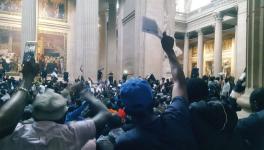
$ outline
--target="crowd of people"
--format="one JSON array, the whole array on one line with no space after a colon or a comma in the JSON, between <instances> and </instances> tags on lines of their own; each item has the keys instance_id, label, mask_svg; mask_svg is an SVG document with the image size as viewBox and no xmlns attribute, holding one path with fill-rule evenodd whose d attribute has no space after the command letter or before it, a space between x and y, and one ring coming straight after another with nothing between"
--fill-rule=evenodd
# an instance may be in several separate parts
<instances>
[{"instance_id":1,"label":"crowd of people","mask_svg":"<svg viewBox=\"0 0 264 150\"><path fill-rule=\"evenodd\" d=\"M5 77L0 85L1 90L0 101L0 150L11 150L23 149L60 150L84 150L89 149L112 150L128 150L132 149L147 150L264 150L264 88L256 89L251 95L249 100L253 114L243 119L238 119L237 112L242 109L237 103L237 98L245 92L246 73L243 73L236 83L232 77L198 77L186 78L173 50L174 39L164 33L161 44L170 62L172 78L159 80L152 74L146 78L136 77L128 79L125 75L122 80L115 81L112 73L107 80L103 81L100 74L97 82L81 77L73 82L69 82L67 74L62 82L54 74L50 80L40 77L36 79L38 72L37 65L34 60L24 63L22 71L23 77L19 82L13 78Z\"/></svg>"}]
</instances>

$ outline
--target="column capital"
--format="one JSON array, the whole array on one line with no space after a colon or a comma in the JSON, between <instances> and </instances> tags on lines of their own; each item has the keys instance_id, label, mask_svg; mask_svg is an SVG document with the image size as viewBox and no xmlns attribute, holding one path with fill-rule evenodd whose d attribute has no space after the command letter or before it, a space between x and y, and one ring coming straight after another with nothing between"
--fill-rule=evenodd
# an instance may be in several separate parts
<instances>
[{"instance_id":1,"label":"column capital","mask_svg":"<svg viewBox=\"0 0 264 150\"><path fill-rule=\"evenodd\" d=\"M185 39L189 39L189 33L187 31L184 35Z\"/></svg>"},{"instance_id":2,"label":"column capital","mask_svg":"<svg viewBox=\"0 0 264 150\"><path fill-rule=\"evenodd\" d=\"M203 35L203 33L202 29L199 29L195 31L199 34L197 35Z\"/></svg>"},{"instance_id":3,"label":"column capital","mask_svg":"<svg viewBox=\"0 0 264 150\"><path fill-rule=\"evenodd\" d=\"M223 19L223 14L220 12L215 12L213 15L216 21L222 21Z\"/></svg>"}]
</instances>

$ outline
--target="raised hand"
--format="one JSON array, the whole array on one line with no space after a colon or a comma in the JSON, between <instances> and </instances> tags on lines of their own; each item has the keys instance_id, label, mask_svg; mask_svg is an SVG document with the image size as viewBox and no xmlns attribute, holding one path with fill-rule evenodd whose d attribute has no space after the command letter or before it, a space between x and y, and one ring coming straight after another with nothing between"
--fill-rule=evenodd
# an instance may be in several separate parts
<instances>
[{"instance_id":1,"label":"raised hand","mask_svg":"<svg viewBox=\"0 0 264 150\"><path fill-rule=\"evenodd\" d=\"M22 67L23 80L24 80L29 83L33 82L33 81L35 77L39 72L39 68L38 64L36 64L34 59L33 57L30 61L26 62L24 62L22 66L23 68Z\"/></svg>"},{"instance_id":2,"label":"raised hand","mask_svg":"<svg viewBox=\"0 0 264 150\"><path fill-rule=\"evenodd\" d=\"M174 52L173 48L174 44L174 39L166 34L166 32L163 33L163 38L161 39L161 43L164 50L167 55L173 54Z\"/></svg>"},{"instance_id":3,"label":"raised hand","mask_svg":"<svg viewBox=\"0 0 264 150\"><path fill-rule=\"evenodd\" d=\"M187 97L186 92L186 83L185 78L181 65L178 61L175 53L173 49L174 43L174 39L166 34L166 32L163 33L163 37L161 40L161 44L165 52L168 57L170 64L171 68L171 72L174 83L172 94L172 98L179 96Z\"/></svg>"}]
</instances>

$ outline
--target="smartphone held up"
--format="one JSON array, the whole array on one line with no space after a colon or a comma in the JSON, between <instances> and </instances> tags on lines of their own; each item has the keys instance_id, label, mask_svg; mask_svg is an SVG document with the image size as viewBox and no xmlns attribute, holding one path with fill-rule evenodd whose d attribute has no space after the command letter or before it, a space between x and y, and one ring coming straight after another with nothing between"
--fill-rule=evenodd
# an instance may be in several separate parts
<instances>
[{"instance_id":1,"label":"smartphone held up","mask_svg":"<svg viewBox=\"0 0 264 150\"><path fill-rule=\"evenodd\" d=\"M25 45L24 53L23 58L23 62L22 62L23 64L29 62L33 59L35 60L36 53L37 43L36 41L27 41Z\"/></svg>"}]
</instances>

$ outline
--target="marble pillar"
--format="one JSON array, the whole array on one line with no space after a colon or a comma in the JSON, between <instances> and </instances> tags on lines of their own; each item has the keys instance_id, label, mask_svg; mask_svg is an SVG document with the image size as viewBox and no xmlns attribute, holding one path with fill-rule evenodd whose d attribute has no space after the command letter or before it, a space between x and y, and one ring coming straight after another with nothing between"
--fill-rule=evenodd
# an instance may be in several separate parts
<instances>
[{"instance_id":1,"label":"marble pillar","mask_svg":"<svg viewBox=\"0 0 264 150\"><path fill-rule=\"evenodd\" d=\"M236 36L236 54L235 67L236 65L234 72L235 70L235 75L236 79L239 78L240 74L243 72L246 67L246 47L247 29L247 0L238 0L238 13L237 17Z\"/></svg>"},{"instance_id":2,"label":"marble pillar","mask_svg":"<svg viewBox=\"0 0 264 150\"><path fill-rule=\"evenodd\" d=\"M222 72L222 23L223 17L221 13L215 13L214 15L216 23L215 21L215 33L214 50L214 76L218 76L219 73Z\"/></svg>"},{"instance_id":3,"label":"marble pillar","mask_svg":"<svg viewBox=\"0 0 264 150\"><path fill-rule=\"evenodd\" d=\"M108 10L108 3L105 1L99 1L99 69L102 69L103 74L103 78L104 80L107 76L106 77L107 71L107 37L107 27L108 13L107 8Z\"/></svg>"},{"instance_id":4,"label":"marble pillar","mask_svg":"<svg viewBox=\"0 0 264 150\"><path fill-rule=\"evenodd\" d=\"M75 63L73 64L75 68L75 78L81 75L83 75L87 81L88 77L89 77L96 81L98 68L98 62L99 52L98 48L99 34L98 24L99 20L98 21L99 14L98 16L99 8L99 1L97 0L77 0L76 3L76 16L75 37L75 47L76 52L75 57Z\"/></svg>"},{"instance_id":5,"label":"marble pillar","mask_svg":"<svg viewBox=\"0 0 264 150\"><path fill-rule=\"evenodd\" d=\"M69 77L70 81L74 81L75 77L76 68L75 67L75 56L76 52L75 39L75 19L76 5L76 1L68 1L68 21L70 25L70 30L67 35L67 56L66 67L66 71L69 72Z\"/></svg>"},{"instance_id":6,"label":"marble pillar","mask_svg":"<svg viewBox=\"0 0 264 150\"><path fill-rule=\"evenodd\" d=\"M117 0L110 0L108 1L109 5L109 12L107 32L107 43L108 41L107 48L107 68L106 70L107 74L111 72L114 73L114 79L116 76L117 72L116 68L117 64L117 45L116 24L116 6Z\"/></svg>"},{"instance_id":7,"label":"marble pillar","mask_svg":"<svg viewBox=\"0 0 264 150\"><path fill-rule=\"evenodd\" d=\"M247 87L253 89L261 87L263 87L264 83L264 47L263 43L264 39L264 26L263 22L264 18L264 0L252 0L248 1L248 9L247 34L248 32L247 41Z\"/></svg>"},{"instance_id":8,"label":"marble pillar","mask_svg":"<svg viewBox=\"0 0 264 150\"><path fill-rule=\"evenodd\" d=\"M146 12L146 4L147 6L146 0L133 0L136 2L135 7L135 22L137 22L135 25L135 57L136 55L134 62L135 60L135 69L136 67L135 73L139 76L140 76L144 77L145 75L145 38L145 33L142 32L142 26L143 22L142 20L142 16L145 16Z\"/></svg>"},{"instance_id":9,"label":"marble pillar","mask_svg":"<svg viewBox=\"0 0 264 150\"><path fill-rule=\"evenodd\" d=\"M236 69L237 69L236 65L237 57L241 56L239 54L238 52L237 54L237 36L235 35L234 39L233 37L232 39L232 43L231 50L232 54L231 63L231 76L234 76L236 79ZM237 33L237 26L235 26L235 33L236 35Z\"/></svg>"},{"instance_id":10,"label":"marble pillar","mask_svg":"<svg viewBox=\"0 0 264 150\"><path fill-rule=\"evenodd\" d=\"M164 9L166 17L165 22L165 26L166 24L167 28L166 30L168 35L173 36L175 31L175 20L176 8L175 10L176 6L176 1L174 0L164 0Z\"/></svg>"},{"instance_id":11,"label":"marble pillar","mask_svg":"<svg viewBox=\"0 0 264 150\"><path fill-rule=\"evenodd\" d=\"M203 75L203 58L204 52L202 51L204 51L203 36L202 30L198 30L197 33L198 31L198 42L197 49L198 47L197 52L199 53L197 53L198 55L197 66L199 69L199 77L202 77Z\"/></svg>"},{"instance_id":12,"label":"marble pillar","mask_svg":"<svg viewBox=\"0 0 264 150\"><path fill-rule=\"evenodd\" d=\"M36 41L37 39L37 23L38 9L37 11L38 5L38 0L22 0L22 19L21 36L21 54L20 61L24 60L23 59L25 43L28 41Z\"/></svg>"},{"instance_id":13,"label":"marble pillar","mask_svg":"<svg viewBox=\"0 0 264 150\"><path fill-rule=\"evenodd\" d=\"M119 9L117 13L118 17L117 18L117 23L118 35L117 44L118 42L117 47L118 47L117 50L118 50L117 57L117 63L118 65L116 66L118 71L117 76L116 74L117 78L118 79L122 79L123 71L123 42L124 38L123 38L124 36L123 31L124 33L123 28L124 27L123 24L122 20L124 17L124 1L120 0L119 1Z\"/></svg>"},{"instance_id":14,"label":"marble pillar","mask_svg":"<svg viewBox=\"0 0 264 150\"><path fill-rule=\"evenodd\" d=\"M264 0L250 0L246 2L248 2L247 17L248 15L247 24L247 55L246 66L247 80L246 78L247 84L247 88L245 94L237 100L238 104L245 110L250 110L249 99L250 95L254 89L263 87L264 85L264 47L263 43L264 39L264 26L263 22L264 18ZM245 112L242 116L242 117L246 117Z\"/></svg>"},{"instance_id":15,"label":"marble pillar","mask_svg":"<svg viewBox=\"0 0 264 150\"><path fill-rule=\"evenodd\" d=\"M188 33L185 34L184 43L184 54L183 63L183 67L184 73L186 77L190 74L188 74L189 58L189 37Z\"/></svg>"},{"instance_id":16,"label":"marble pillar","mask_svg":"<svg viewBox=\"0 0 264 150\"><path fill-rule=\"evenodd\" d=\"M145 34L145 38L143 38L145 46L143 50L145 51L144 58L145 64L144 62L145 68L144 67L145 75L145 76L150 74L152 73L154 74L156 78L160 78L162 76L163 64L164 53L161 46L160 39L150 34ZM157 23L160 28L164 27L165 20L164 15L165 17L164 4L164 0L146 0L145 6L145 16L154 19ZM134 43L137 44L139 43Z\"/></svg>"}]
</instances>

